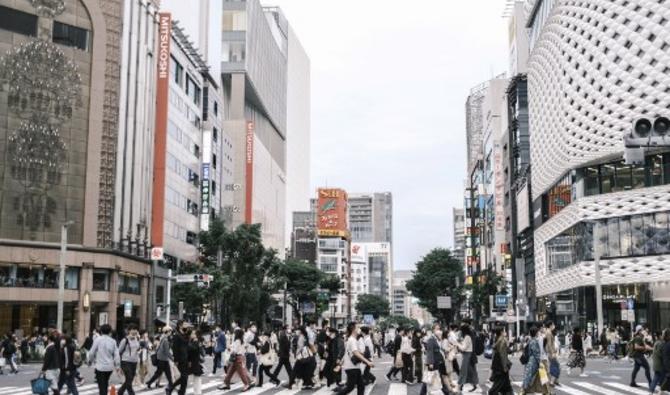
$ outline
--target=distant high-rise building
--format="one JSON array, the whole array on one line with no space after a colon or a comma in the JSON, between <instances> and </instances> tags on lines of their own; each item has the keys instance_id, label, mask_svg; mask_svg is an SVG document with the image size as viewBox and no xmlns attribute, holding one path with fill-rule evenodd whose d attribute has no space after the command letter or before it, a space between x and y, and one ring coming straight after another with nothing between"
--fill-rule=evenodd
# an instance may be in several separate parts
<instances>
[{"instance_id":1,"label":"distant high-rise building","mask_svg":"<svg viewBox=\"0 0 670 395\"><path fill-rule=\"evenodd\" d=\"M452 253L461 263L465 263L465 220L464 209L453 208L452 216L453 220L453 225L454 239Z\"/></svg>"},{"instance_id":2,"label":"distant high-rise building","mask_svg":"<svg viewBox=\"0 0 670 395\"><path fill-rule=\"evenodd\" d=\"M349 210L351 237L352 241L361 243L370 242L380 242L393 243L393 207L392 194L389 192L381 193L352 193L349 197Z\"/></svg>"},{"instance_id":3,"label":"distant high-rise building","mask_svg":"<svg viewBox=\"0 0 670 395\"><path fill-rule=\"evenodd\" d=\"M408 281L412 279L413 275L412 271L408 270L395 270L393 276L393 288L392 286L393 297L391 301L391 311L393 315L397 315L409 317L411 309L411 296L407 289L406 284Z\"/></svg>"}]
</instances>

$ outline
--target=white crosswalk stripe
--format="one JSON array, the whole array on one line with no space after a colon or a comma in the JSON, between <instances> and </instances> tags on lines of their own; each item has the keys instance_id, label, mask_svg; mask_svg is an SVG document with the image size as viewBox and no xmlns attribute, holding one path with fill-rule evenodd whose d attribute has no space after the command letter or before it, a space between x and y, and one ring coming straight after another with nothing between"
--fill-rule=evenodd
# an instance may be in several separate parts
<instances>
[{"instance_id":1,"label":"white crosswalk stripe","mask_svg":"<svg viewBox=\"0 0 670 395\"><path fill-rule=\"evenodd\" d=\"M403 384L397 383L391 383L389 387L388 395L407 395L407 386Z\"/></svg>"},{"instance_id":2,"label":"white crosswalk stripe","mask_svg":"<svg viewBox=\"0 0 670 395\"><path fill-rule=\"evenodd\" d=\"M622 391L616 391L605 388L601 386L585 382L573 382L572 384L585 388L591 391L593 391L599 394L606 395L622 395Z\"/></svg>"},{"instance_id":3,"label":"white crosswalk stripe","mask_svg":"<svg viewBox=\"0 0 670 395\"><path fill-rule=\"evenodd\" d=\"M617 388L621 390L630 392L639 395L648 395L649 393L648 388L647 390L643 390L639 388L634 388L624 384L612 382L604 382L603 384L610 387ZM640 385L640 387L646 387L646 385L644 386Z\"/></svg>"},{"instance_id":4,"label":"white crosswalk stripe","mask_svg":"<svg viewBox=\"0 0 670 395\"><path fill-rule=\"evenodd\" d=\"M573 388L564 384L559 385L561 386L555 388L557 392L572 395L592 395L592 394Z\"/></svg>"}]
</instances>

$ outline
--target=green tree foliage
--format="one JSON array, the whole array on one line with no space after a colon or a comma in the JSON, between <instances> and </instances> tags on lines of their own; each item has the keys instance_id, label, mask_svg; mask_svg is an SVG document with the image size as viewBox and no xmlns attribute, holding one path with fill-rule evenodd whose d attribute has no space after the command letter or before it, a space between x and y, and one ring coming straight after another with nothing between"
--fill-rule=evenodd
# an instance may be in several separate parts
<instances>
[{"instance_id":1,"label":"green tree foliage","mask_svg":"<svg viewBox=\"0 0 670 395\"><path fill-rule=\"evenodd\" d=\"M420 261L416 265L416 270L412 279L406 283L407 288L419 301L419 305L426 309L435 317L442 317L450 321L455 315L463 299L463 291L464 277L463 266L451 253L448 249L435 248ZM452 300L452 308L450 317L446 317L446 312L437 308L437 296L451 296Z\"/></svg>"},{"instance_id":2,"label":"green tree foliage","mask_svg":"<svg viewBox=\"0 0 670 395\"><path fill-rule=\"evenodd\" d=\"M377 322L377 326L384 331L391 327L398 328L419 328L420 326L419 321L400 315L394 315L383 318Z\"/></svg>"},{"instance_id":3,"label":"green tree foliage","mask_svg":"<svg viewBox=\"0 0 670 395\"><path fill-rule=\"evenodd\" d=\"M200 233L200 262L180 268L181 273L207 273L215 276L208 289L197 289L194 284L176 285L173 300L175 304L181 299L187 304L186 309L199 309L208 300L218 320L224 323L229 323L234 320L243 323L251 321L264 322L266 310L273 303L271 296L278 289L276 278L281 263L277 257L275 250L265 248L262 243L260 224L241 225L233 231L228 231L220 219L211 220L209 231Z\"/></svg>"},{"instance_id":4,"label":"green tree foliage","mask_svg":"<svg viewBox=\"0 0 670 395\"><path fill-rule=\"evenodd\" d=\"M316 304L318 316L324 309L327 309L329 296L337 293L340 288L340 281L338 277L326 274L313 265L299 260L289 260L279 267L276 273L276 281L281 284L286 283L287 301L299 315L302 315L302 303L307 302L312 302ZM328 293L328 298L325 300L319 300L319 293Z\"/></svg>"},{"instance_id":5,"label":"green tree foliage","mask_svg":"<svg viewBox=\"0 0 670 395\"><path fill-rule=\"evenodd\" d=\"M390 315L390 307L388 301L384 298L380 296L376 295L368 294L358 295L358 299L355 307L357 311L361 314L372 314L375 319L376 319Z\"/></svg>"},{"instance_id":6,"label":"green tree foliage","mask_svg":"<svg viewBox=\"0 0 670 395\"><path fill-rule=\"evenodd\" d=\"M488 315L490 311L490 300L489 296L507 292L506 287L505 279L490 268L485 270L481 271L477 275L473 277L473 283L465 288L471 292L470 299L475 320L477 320Z\"/></svg>"}]
</instances>

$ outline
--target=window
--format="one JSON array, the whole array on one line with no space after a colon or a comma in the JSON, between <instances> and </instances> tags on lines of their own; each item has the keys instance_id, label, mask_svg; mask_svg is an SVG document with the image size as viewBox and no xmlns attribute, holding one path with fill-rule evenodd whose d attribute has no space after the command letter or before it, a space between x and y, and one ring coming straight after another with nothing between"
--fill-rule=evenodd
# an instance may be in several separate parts
<instances>
[{"instance_id":1,"label":"window","mask_svg":"<svg viewBox=\"0 0 670 395\"><path fill-rule=\"evenodd\" d=\"M216 195L216 181L211 181L212 193L214 195Z\"/></svg>"},{"instance_id":2,"label":"window","mask_svg":"<svg viewBox=\"0 0 670 395\"><path fill-rule=\"evenodd\" d=\"M197 241L197 237L196 233L189 231L187 231L186 234L186 243L193 245L195 245Z\"/></svg>"},{"instance_id":3,"label":"window","mask_svg":"<svg viewBox=\"0 0 670 395\"><path fill-rule=\"evenodd\" d=\"M239 63L244 62L246 54L245 42L224 42L222 45L222 61L225 62Z\"/></svg>"},{"instance_id":4,"label":"window","mask_svg":"<svg viewBox=\"0 0 670 395\"><path fill-rule=\"evenodd\" d=\"M599 184L599 171L597 167L590 167L585 169L584 173L585 187L585 195L588 196L592 195L596 195L600 193Z\"/></svg>"},{"instance_id":5,"label":"window","mask_svg":"<svg viewBox=\"0 0 670 395\"><path fill-rule=\"evenodd\" d=\"M217 156L216 154L212 154L212 164L214 169L218 168L217 167Z\"/></svg>"},{"instance_id":6,"label":"window","mask_svg":"<svg viewBox=\"0 0 670 395\"><path fill-rule=\"evenodd\" d=\"M120 292L139 295L141 293L140 286L140 280L138 276L132 275L119 275L119 284L118 291Z\"/></svg>"},{"instance_id":7,"label":"window","mask_svg":"<svg viewBox=\"0 0 670 395\"><path fill-rule=\"evenodd\" d=\"M160 285L157 285L156 288L155 293L156 303L159 304L163 304L164 302L164 298L165 290L164 286Z\"/></svg>"},{"instance_id":8,"label":"window","mask_svg":"<svg viewBox=\"0 0 670 395\"><path fill-rule=\"evenodd\" d=\"M90 33L88 30L62 23L54 21L53 28L53 42L59 44L77 48L84 51L88 51L90 42Z\"/></svg>"},{"instance_id":9,"label":"window","mask_svg":"<svg viewBox=\"0 0 670 395\"><path fill-rule=\"evenodd\" d=\"M212 138L214 142L217 142L218 140L218 131L216 127L213 128Z\"/></svg>"},{"instance_id":10,"label":"window","mask_svg":"<svg viewBox=\"0 0 670 395\"><path fill-rule=\"evenodd\" d=\"M223 11L223 31L247 31L247 16L245 10L231 10L229 11Z\"/></svg>"},{"instance_id":11,"label":"window","mask_svg":"<svg viewBox=\"0 0 670 395\"><path fill-rule=\"evenodd\" d=\"M201 89L191 77L187 73L186 80L186 88L185 86L186 93L193 101L196 105L200 105L201 99Z\"/></svg>"},{"instance_id":12,"label":"window","mask_svg":"<svg viewBox=\"0 0 670 395\"><path fill-rule=\"evenodd\" d=\"M218 103L215 101L214 100L213 106L213 110L215 115L218 115Z\"/></svg>"},{"instance_id":13,"label":"window","mask_svg":"<svg viewBox=\"0 0 670 395\"><path fill-rule=\"evenodd\" d=\"M94 269L93 274L93 284L92 289L95 291L109 291L109 271L104 269Z\"/></svg>"},{"instance_id":14,"label":"window","mask_svg":"<svg viewBox=\"0 0 670 395\"><path fill-rule=\"evenodd\" d=\"M16 33L28 36L36 36L37 30L37 25L38 17L34 15L6 7L0 6L0 29L7 30Z\"/></svg>"},{"instance_id":15,"label":"window","mask_svg":"<svg viewBox=\"0 0 670 395\"><path fill-rule=\"evenodd\" d=\"M183 77L183 67L172 55L170 58L170 71L171 77L174 82L175 83L180 86L182 85Z\"/></svg>"}]
</instances>

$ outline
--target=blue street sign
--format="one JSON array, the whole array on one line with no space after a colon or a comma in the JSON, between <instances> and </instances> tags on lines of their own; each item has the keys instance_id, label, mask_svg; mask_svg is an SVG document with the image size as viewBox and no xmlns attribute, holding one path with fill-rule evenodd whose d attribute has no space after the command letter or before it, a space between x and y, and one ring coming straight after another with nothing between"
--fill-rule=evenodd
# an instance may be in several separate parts
<instances>
[{"instance_id":1,"label":"blue street sign","mask_svg":"<svg viewBox=\"0 0 670 395\"><path fill-rule=\"evenodd\" d=\"M628 310L634 310L635 300L632 298L628 298L627 301Z\"/></svg>"},{"instance_id":2,"label":"blue street sign","mask_svg":"<svg viewBox=\"0 0 670 395\"><path fill-rule=\"evenodd\" d=\"M495 298L495 306L498 307L507 307L508 303L508 295L504 295L502 294L500 295L496 295Z\"/></svg>"}]
</instances>

